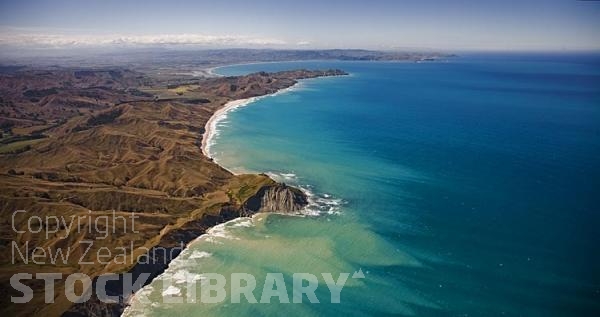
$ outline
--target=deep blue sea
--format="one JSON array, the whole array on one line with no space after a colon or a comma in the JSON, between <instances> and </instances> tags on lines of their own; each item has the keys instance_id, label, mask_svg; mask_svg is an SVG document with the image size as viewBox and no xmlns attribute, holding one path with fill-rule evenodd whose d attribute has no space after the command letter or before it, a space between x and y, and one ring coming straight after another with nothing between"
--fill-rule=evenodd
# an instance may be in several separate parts
<instances>
[{"instance_id":1,"label":"deep blue sea","mask_svg":"<svg viewBox=\"0 0 600 317\"><path fill-rule=\"evenodd\" d=\"M220 122L211 153L220 164L235 172L266 172L281 181L305 188L312 196L314 216L261 215L223 225L197 240L145 291L155 303L134 306L129 315L184 316L321 316L600 316L600 56L556 54L473 54L435 62L342 62L320 61L239 65L216 69L219 74L230 75L304 68L310 69L339 68L349 72L350 76L304 80L290 91L261 99L228 113ZM158 304L163 293L158 284L175 281L184 274L247 272L257 276L256 298L260 300L265 274L280 271L290 286L293 272L314 273L322 283L321 274L361 271L365 274L365 279L348 279L339 304L330 304L329 291L321 282L316 294L321 304L250 304L242 298L242 304Z\"/></svg>"}]
</instances>

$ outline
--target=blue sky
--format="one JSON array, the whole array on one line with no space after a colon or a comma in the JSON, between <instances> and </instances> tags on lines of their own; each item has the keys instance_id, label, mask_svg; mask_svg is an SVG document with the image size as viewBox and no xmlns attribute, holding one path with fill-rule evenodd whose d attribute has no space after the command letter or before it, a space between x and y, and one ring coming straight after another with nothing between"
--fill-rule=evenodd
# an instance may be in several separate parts
<instances>
[{"instance_id":1,"label":"blue sky","mask_svg":"<svg viewBox=\"0 0 600 317\"><path fill-rule=\"evenodd\" d=\"M420 48L450 50L555 50L600 49L600 1L554 0L477 0L373 0L369 1L313 0L244 1L240 0L188 1L183 0L165 1L68 0L8 1L0 0L0 45L80 46L93 45L178 45L271 47L290 48L363 48L377 49Z\"/></svg>"}]
</instances>

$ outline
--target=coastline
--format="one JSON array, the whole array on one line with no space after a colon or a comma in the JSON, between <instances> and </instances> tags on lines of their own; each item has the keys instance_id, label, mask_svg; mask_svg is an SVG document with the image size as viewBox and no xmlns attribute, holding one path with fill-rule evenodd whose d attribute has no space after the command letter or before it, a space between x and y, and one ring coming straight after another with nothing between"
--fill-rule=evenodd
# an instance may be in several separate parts
<instances>
[{"instance_id":1,"label":"coastline","mask_svg":"<svg viewBox=\"0 0 600 317\"><path fill-rule=\"evenodd\" d=\"M256 61L242 62L230 64L223 64L200 69L201 71L215 77L226 77L232 75L226 75L216 72L217 69L229 67L239 66L254 65L287 63L306 62L329 62L334 61L339 62L343 62L343 60L314 59L291 59L293 60L271 61ZM344 76L348 76L351 74L347 74Z\"/></svg>"},{"instance_id":2,"label":"coastline","mask_svg":"<svg viewBox=\"0 0 600 317\"><path fill-rule=\"evenodd\" d=\"M4 222L5 241L14 241L11 247L23 254L35 247L58 250L79 248L80 239L93 239L93 250L82 257L61 257L60 262L47 253L31 267L32 272L60 270L66 276L73 274L86 274L93 283L106 273L119 278L108 285L110 293L121 297L119 301L106 303L93 287L87 301L73 302L62 292L58 292L52 304L45 301L43 284L32 284L33 296L29 305L4 305L3 310L7 315L39 313L51 316L89 316L101 311L111 316L120 316L128 296L121 287L127 272L135 277L148 273L149 280L161 273L183 246L216 225L232 219L263 212L298 212L308 204L308 197L299 189L278 181L264 173L232 173L202 153L208 154L221 117L230 110L265 96L281 93L304 79L310 78L345 75L340 69L313 70L301 69L212 78L191 82L184 77L171 82L173 74L156 77L117 66L110 69L89 69L80 77L81 68L49 69L26 69L5 78L9 86L18 87L37 77L36 85L28 87L34 91L49 84L57 87L45 92L78 109L60 108L50 114L40 104L18 90L7 95L11 110L20 109L28 113L23 117L40 119L32 126L22 122L15 123L15 138L10 140L18 151L3 154L0 174L3 190L2 203L9 208L28 211L12 222L12 227L27 231L30 218L68 220L76 215L99 219L112 211L120 215L139 214L135 221L139 232L132 233L133 223L109 221L96 232L71 232L65 227L53 227L48 230L65 231L65 235L56 234L48 235L47 228L38 229L25 239L12 229L10 220ZM10 290L10 275L29 268L31 255L20 257L11 263L10 252L5 252L3 258L2 286ZM40 130L45 137L34 144L20 145L20 138L34 138ZM58 289L65 289L65 278L56 282ZM48 127L55 117L61 117L60 122ZM104 261L97 258L97 250L102 250ZM106 262L106 249L114 256ZM102 230L110 230L114 233L106 236ZM107 81L108 77L120 80Z\"/></svg>"},{"instance_id":3,"label":"coastline","mask_svg":"<svg viewBox=\"0 0 600 317\"><path fill-rule=\"evenodd\" d=\"M210 149L213 144L212 141L217 134L217 126L219 122L226 118L227 113L241 107L246 106L263 98L274 96L291 91L299 86L300 82L300 81L288 87L279 90L273 93L249 98L232 100L226 103L220 108L213 113L205 125L205 130L202 135L201 148L202 154L208 158L214 160L210 153ZM233 174L237 174L216 162L220 166Z\"/></svg>"},{"instance_id":4,"label":"coastline","mask_svg":"<svg viewBox=\"0 0 600 317\"><path fill-rule=\"evenodd\" d=\"M193 151L200 154L208 164L218 166L222 177L231 177L233 191L238 193L237 202L232 202L230 197L224 192L216 198L222 199L220 207L210 213L200 212L163 235L158 243L153 245L150 252L156 249L164 249L171 250L177 247L172 245L176 241L181 242L183 247L169 256L155 258L155 252L149 257L154 258L151 264L137 263L126 272L136 275L143 273L150 273L150 278L139 286L137 294L164 272L169 266L190 243L218 229L218 225L237 219L261 213L296 213L314 203L310 196L305 190L282 183L264 173L235 173L222 166L213 160L210 155L211 143L217 133L217 124L226 117L225 114L239 107L247 105L262 98L278 95L295 89L301 81L313 78L346 75L346 73L339 70L316 71L298 70L283 74L279 73L279 78L275 77L273 84L262 76L257 77L266 84L270 84L272 88L250 93L250 98L235 99L235 97L245 97L249 94L233 95L227 99L223 99L220 105L208 106L207 116L200 121L196 120L197 126L191 132L195 137L195 142L190 139L189 143L194 144ZM69 313L79 313L85 315L100 309L109 309L113 311L113 316L122 316L125 310L135 299L129 294L120 294L124 300L120 303L110 304L101 303L96 296L89 302L81 304L76 304L69 309L64 316L70 316ZM235 187L235 186L249 185L250 191ZM193 116L186 115L185 119L194 121ZM167 129L172 129L167 125L158 125ZM196 111L196 114L207 113L204 111ZM164 106L172 107L174 105L166 104ZM198 106L197 110L205 106ZM169 113L179 114L174 111ZM202 150L198 153L198 147ZM160 265L154 265L158 261Z\"/></svg>"},{"instance_id":5,"label":"coastline","mask_svg":"<svg viewBox=\"0 0 600 317\"><path fill-rule=\"evenodd\" d=\"M212 142L217 133L217 126L219 122L226 118L227 113L241 107L243 107L263 98L279 95L283 93L289 92L298 87L302 81L308 79L302 79L290 86L278 90L274 93L229 101L215 111L208 120L205 125L205 130L202 136L201 148L202 154L213 161L222 168L235 175L239 175L216 162L210 154L210 148L213 144ZM260 212L249 215L240 215L216 224L208 228L202 233L197 236L186 243L185 248L181 250L181 253L186 252L192 244L211 236L212 232L218 231L229 223L237 221L244 218L254 219L265 212ZM148 281L129 298L120 316L126 316L132 313L132 303L137 295L145 292L153 281L160 278L169 267L171 262L177 258L180 254L178 254L166 264L166 267L156 276ZM309 208L313 204L317 209L319 204L313 199L313 193L302 187L297 187L306 195L308 203L303 209ZM318 211L308 209L306 215L316 215L322 213ZM332 199L334 205L339 205L338 200ZM275 179L271 174L268 178Z\"/></svg>"},{"instance_id":6,"label":"coastline","mask_svg":"<svg viewBox=\"0 0 600 317\"><path fill-rule=\"evenodd\" d=\"M211 143L217 134L217 126L219 122L226 118L227 113L236 109L249 105L254 102L266 97L275 96L291 91L296 88L301 84L302 80L300 80L288 87L280 89L273 93L241 99L231 100L216 110L205 124L205 130L202 136L201 148L202 154L213 161L222 168L235 175L239 175L216 162L210 154L210 148L215 143ZM259 212L249 215L239 215L230 219L225 219L221 222L209 227L203 232L187 242L181 252L166 263L166 267L157 275L151 279L127 299L125 303L124 308L120 316L127 316L135 313L134 302L137 296L148 291L148 287L153 281L161 278L170 267L170 264L190 248L190 246L204 239L208 239L215 234L220 237L219 232L229 224L234 223L245 218L255 221L256 217L260 217L271 212ZM314 200L313 193L302 187L297 187L306 195L308 203L303 209L308 211L301 215L317 215L322 213L319 211L310 209L311 206L318 208L318 203ZM330 199L334 203L326 204L331 212L331 205L339 206L342 200ZM269 175L269 178L279 181L273 175Z\"/></svg>"},{"instance_id":7,"label":"coastline","mask_svg":"<svg viewBox=\"0 0 600 317\"><path fill-rule=\"evenodd\" d=\"M439 57L431 59L433 60L412 59L384 60L339 60L335 59L331 60L327 59L297 59L281 61L260 61L242 62L230 64L219 64L209 67L201 68L199 72L206 74L210 77L217 77L238 76L236 75L226 75L216 72L217 69L235 66L258 65L266 64L264 65L283 63L312 62L321 62L325 63L330 62L350 62L385 63L395 64L400 63L412 63L435 62L449 62L450 58L453 58L457 56L449 56L443 58ZM344 76L354 76L351 74L347 74Z\"/></svg>"},{"instance_id":8,"label":"coastline","mask_svg":"<svg viewBox=\"0 0 600 317\"><path fill-rule=\"evenodd\" d=\"M212 142L217 133L217 126L219 122L226 118L227 113L241 107L243 107L263 98L279 95L283 93L289 92L298 87L302 81L308 79L302 79L288 87L280 89L270 94L263 95L240 99L231 100L216 110L209 118L204 127L204 132L202 135L201 150L203 155L213 161L222 168L235 175L239 175L216 162L210 154L210 148L213 144ZM220 230L219 228L223 228L229 223L237 221L245 218L252 219L264 213L260 212L250 215L240 215L231 219L227 219L208 228L204 232L187 242L181 253L177 255L169 261L160 273L153 278L149 280L128 299L120 316L126 316L132 313L132 304L135 300L136 296L146 291L148 286L155 280L161 277L169 267L171 262L176 259L182 253L189 249L190 245L211 235L212 232ZM306 196L308 200L308 204L304 208L316 204L311 197L314 195L303 188L299 188ZM310 212L306 214L315 214L315 212ZM270 176L271 180L274 177Z\"/></svg>"},{"instance_id":9,"label":"coastline","mask_svg":"<svg viewBox=\"0 0 600 317\"><path fill-rule=\"evenodd\" d=\"M216 224L208 228L201 234L187 243L180 253L178 254L169 261L163 271L151 279L147 280L145 284L126 299L124 299L124 306L123 310L119 316L127 316L130 314L135 314L134 308L136 297L137 297L152 289L151 282L161 279L165 275L167 270L171 268L171 264L180 256L189 251L190 248L193 244L198 243L203 240L208 240L220 237L222 237L222 232L226 227L227 225L248 219L252 222L256 221L257 217L261 217L267 213L256 213L256 214L245 216L239 216ZM212 256L209 252L208 257ZM146 303L140 303L143 305Z\"/></svg>"},{"instance_id":10,"label":"coastline","mask_svg":"<svg viewBox=\"0 0 600 317\"><path fill-rule=\"evenodd\" d=\"M217 124L223 119L225 114L237 108L248 104L256 101L258 97L250 97L252 98L240 99L230 101L225 104L220 108L214 112L207 122L205 126L205 130L202 136L201 149L203 155L209 158L212 158L209 151L212 144L210 144L211 139L215 137Z\"/></svg>"}]
</instances>

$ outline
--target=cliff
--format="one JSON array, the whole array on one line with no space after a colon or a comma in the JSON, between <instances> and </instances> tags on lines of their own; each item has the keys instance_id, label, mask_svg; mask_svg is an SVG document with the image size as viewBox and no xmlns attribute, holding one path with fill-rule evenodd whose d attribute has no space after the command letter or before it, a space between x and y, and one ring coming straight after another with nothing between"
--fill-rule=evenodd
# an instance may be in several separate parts
<instances>
[{"instance_id":1,"label":"cliff","mask_svg":"<svg viewBox=\"0 0 600 317\"><path fill-rule=\"evenodd\" d=\"M257 193L257 194L249 198L244 205L244 209L253 212L292 212L299 211L308 204L307 196L299 189L278 183L273 185L263 186Z\"/></svg>"}]
</instances>

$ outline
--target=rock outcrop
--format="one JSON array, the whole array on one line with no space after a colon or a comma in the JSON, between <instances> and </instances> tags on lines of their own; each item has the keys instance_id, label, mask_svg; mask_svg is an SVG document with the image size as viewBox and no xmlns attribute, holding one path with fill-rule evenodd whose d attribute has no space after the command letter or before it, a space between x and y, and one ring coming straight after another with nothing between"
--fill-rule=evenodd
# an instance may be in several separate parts
<instances>
[{"instance_id":1,"label":"rock outcrop","mask_svg":"<svg viewBox=\"0 0 600 317\"><path fill-rule=\"evenodd\" d=\"M257 193L257 194L249 198L244 205L244 209L252 213L259 212L283 212L285 213L296 212L305 207L308 203L307 196L300 190L296 188L288 186L284 184L277 183L272 185L263 186Z\"/></svg>"}]
</instances>

